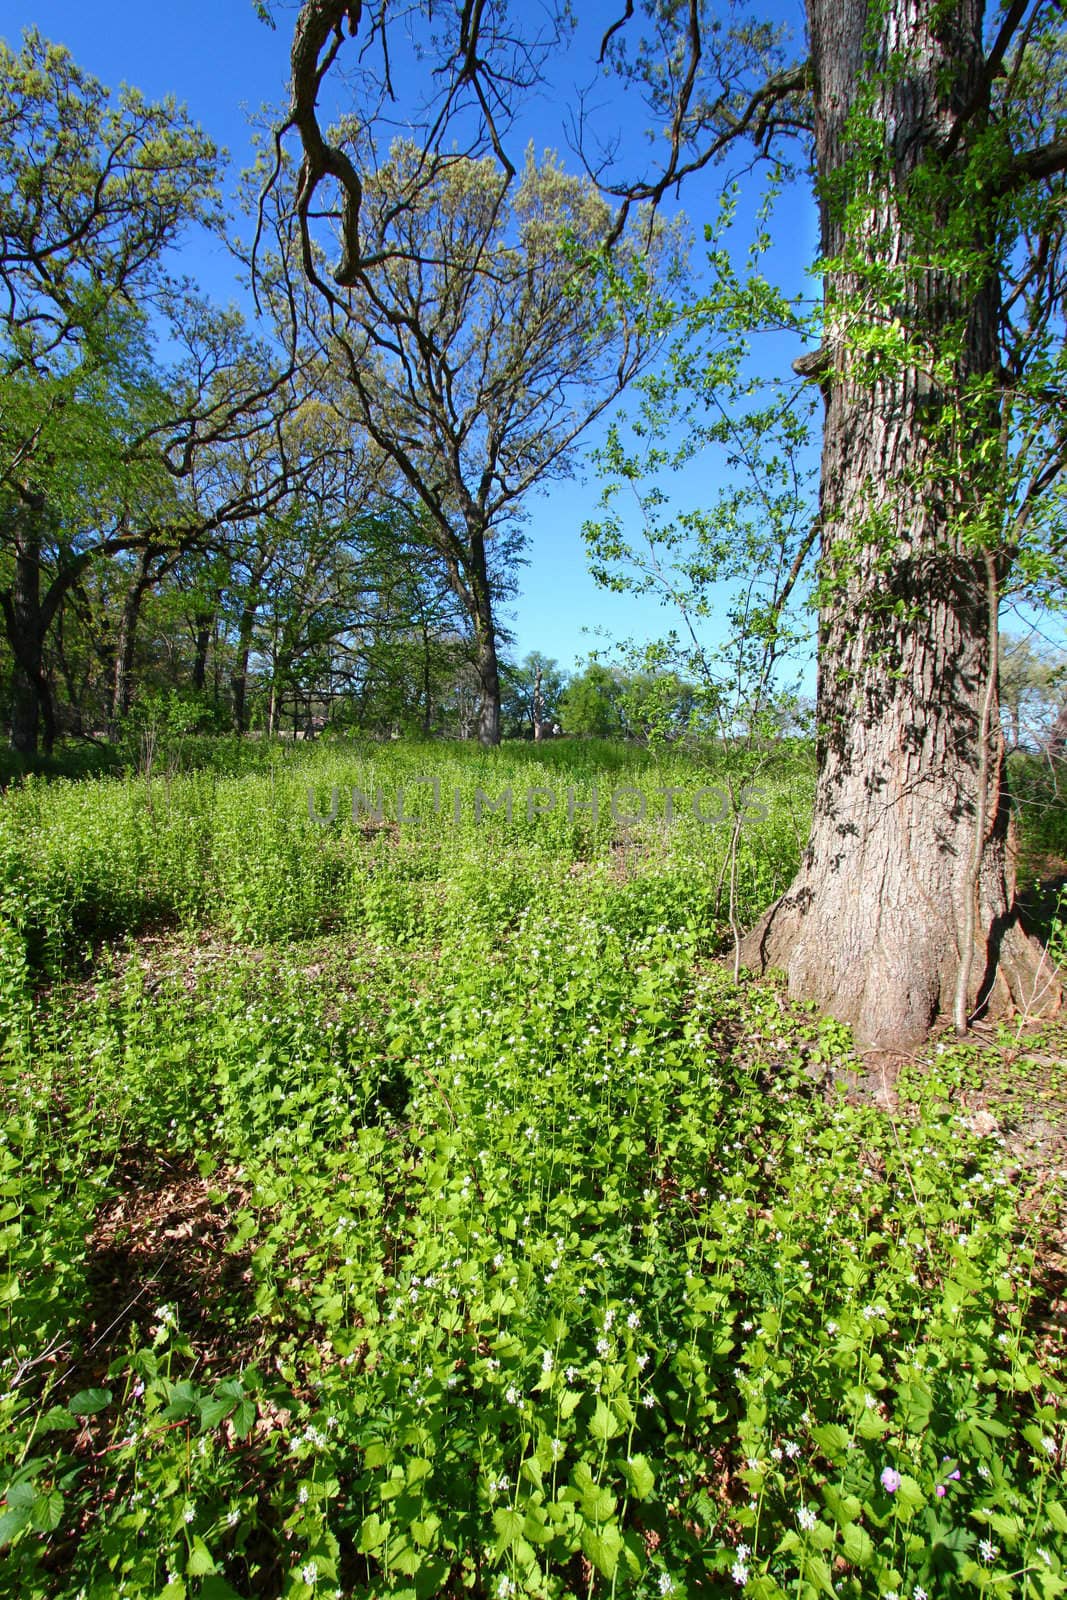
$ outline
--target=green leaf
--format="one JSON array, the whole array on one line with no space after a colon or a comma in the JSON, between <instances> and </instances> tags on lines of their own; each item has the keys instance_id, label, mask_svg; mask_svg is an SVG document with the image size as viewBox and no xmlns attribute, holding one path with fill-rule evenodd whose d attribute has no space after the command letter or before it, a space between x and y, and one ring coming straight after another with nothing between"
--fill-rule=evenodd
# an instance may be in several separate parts
<instances>
[{"instance_id":1,"label":"green leaf","mask_svg":"<svg viewBox=\"0 0 1067 1600\"><path fill-rule=\"evenodd\" d=\"M868 1533L856 1522L850 1522L844 1531L842 1543L844 1556L852 1563L861 1567L868 1567L874 1559L875 1547Z\"/></svg>"},{"instance_id":2,"label":"green leaf","mask_svg":"<svg viewBox=\"0 0 1067 1600\"><path fill-rule=\"evenodd\" d=\"M559 1400L559 1409L561 1418L566 1419L572 1415L581 1402L582 1397L581 1392L569 1389L563 1391Z\"/></svg>"},{"instance_id":3,"label":"green leaf","mask_svg":"<svg viewBox=\"0 0 1067 1600\"><path fill-rule=\"evenodd\" d=\"M112 1399L112 1391L102 1388L91 1388L78 1392L69 1403L69 1411L76 1417L96 1414L105 1409L110 1403Z\"/></svg>"},{"instance_id":4,"label":"green leaf","mask_svg":"<svg viewBox=\"0 0 1067 1600\"><path fill-rule=\"evenodd\" d=\"M655 1476L645 1456L640 1454L628 1458L622 1466L622 1471L632 1494L639 1500L647 1499L651 1493L655 1483Z\"/></svg>"},{"instance_id":5,"label":"green leaf","mask_svg":"<svg viewBox=\"0 0 1067 1600\"><path fill-rule=\"evenodd\" d=\"M837 1424L822 1424L812 1429L812 1438L829 1460L835 1461L844 1455L849 1443L849 1435L845 1428Z\"/></svg>"},{"instance_id":6,"label":"green leaf","mask_svg":"<svg viewBox=\"0 0 1067 1600\"><path fill-rule=\"evenodd\" d=\"M200 1416L201 1426L204 1431L208 1431L217 1427L227 1418L234 1409L234 1402L229 1399L208 1398L202 1401L200 1407Z\"/></svg>"},{"instance_id":7,"label":"green leaf","mask_svg":"<svg viewBox=\"0 0 1067 1600\"><path fill-rule=\"evenodd\" d=\"M591 1436L601 1442L605 1442L616 1436L621 1430L621 1425L612 1410L601 1398L597 1403L593 1417L589 1425L589 1431Z\"/></svg>"},{"instance_id":8,"label":"green leaf","mask_svg":"<svg viewBox=\"0 0 1067 1600\"><path fill-rule=\"evenodd\" d=\"M390 1523L382 1520L376 1513L371 1513L364 1520L361 1526L357 1547L360 1552L367 1554L372 1553L382 1545L388 1536L390 1529Z\"/></svg>"},{"instance_id":9,"label":"green leaf","mask_svg":"<svg viewBox=\"0 0 1067 1600\"><path fill-rule=\"evenodd\" d=\"M231 1420L231 1424L235 1435L238 1439L244 1439L250 1434L256 1421L257 1411L255 1402L247 1398L241 1401L234 1410Z\"/></svg>"},{"instance_id":10,"label":"green leaf","mask_svg":"<svg viewBox=\"0 0 1067 1600\"><path fill-rule=\"evenodd\" d=\"M609 1523L600 1528L584 1527L581 1536L581 1547L588 1559L605 1578L611 1580L614 1576L623 1544L621 1532L615 1524Z\"/></svg>"},{"instance_id":11,"label":"green leaf","mask_svg":"<svg viewBox=\"0 0 1067 1600\"><path fill-rule=\"evenodd\" d=\"M206 1544L200 1538L196 1538L189 1556L186 1568L187 1575L194 1577L204 1577L215 1573L215 1563Z\"/></svg>"},{"instance_id":12,"label":"green leaf","mask_svg":"<svg viewBox=\"0 0 1067 1600\"><path fill-rule=\"evenodd\" d=\"M15 1506L0 1514L0 1547L9 1543L29 1524L31 1516L31 1508L27 1506Z\"/></svg>"},{"instance_id":13,"label":"green leaf","mask_svg":"<svg viewBox=\"0 0 1067 1600\"><path fill-rule=\"evenodd\" d=\"M60 1406L55 1406L45 1413L41 1419L39 1431L42 1432L70 1430L77 1426L75 1418L70 1409Z\"/></svg>"},{"instance_id":14,"label":"green leaf","mask_svg":"<svg viewBox=\"0 0 1067 1600\"><path fill-rule=\"evenodd\" d=\"M508 1507L495 1510L493 1514L493 1524L497 1534L497 1549L501 1552L505 1551L518 1539L522 1536L524 1517L514 1509Z\"/></svg>"},{"instance_id":15,"label":"green leaf","mask_svg":"<svg viewBox=\"0 0 1067 1600\"><path fill-rule=\"evenodd\" d=\"M63 1496L57 1489L53 1488L39 1494L33 1506L31 1515L32 1525L37 1531L47 1533L55 1531L60 1525L63 1516L64 1502Z\"/></svg>"}]
</instances>

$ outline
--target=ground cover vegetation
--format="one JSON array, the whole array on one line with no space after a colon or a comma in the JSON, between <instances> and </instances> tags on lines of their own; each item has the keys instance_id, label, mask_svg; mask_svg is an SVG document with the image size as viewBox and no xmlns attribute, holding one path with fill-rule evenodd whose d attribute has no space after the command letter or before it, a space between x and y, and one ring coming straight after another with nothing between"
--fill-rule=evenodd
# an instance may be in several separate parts
<instances>
[{"instance_id":1,"label":"ground cover vegetation","mask_svg":"<svg viewBox=\"0 0 1067 1600\"><path fill-rule=\"evenodd\" d=\"M734 825L708 794L729 760L567 740L535 746L234 746L230 761L10 788L0 818L3 955L3 1580L18 1595L847 1595L1058 1595L1067 1579L1059 1238L1063 1144L1026 1158L1014 1138L1035 1107L1056 1127L1064 1056L1053 1027L1011 1029L868 1070L845 1030L765 981L733 983L724 884ZM815 771L800 743L765 771L740 838L736 894L748 919L788 881L806 835ZM475 816L476 790L514 805Z\"/></svg>"},{"instance_id":2,"label":"ground cover vegetation","mask_svg":"<svg viewBox=\"0 0 1067 1600\"><path fill-rule=\"evenodd\" d=\"M307 0L294 15L289 110L242 186L247 318L212 307L180 273L178 248L196 229L230 237L219 152L176 106L108 92L35 32L0 54L0 669L13 743L0 775L0 1589L18 1597L605 1596L1057 1597L1067 1586L1063 1327L1067 1034L1054 1016L1066 954L1063 655L1002 631L1063 604L1063 26L1058 4L807 3L804 50L747 10L630 4L599 38L598 64L669 133L642 180L595 157L595 106L575 120L582 176L551 151L512 158L514 121L557 70L578 23L566 6L531 15L492 0L442 9ZM642 403L602 435L603 511L584 531L597 580L668 602L675 627L650 647L616 646L572 675L537 650L514 662L500 617L519 582L528 494L572 466L583 431L637 381ZM692 293L662 200L727 154L770 164L746 264L734 249L740 187L706 205L709 278ZM821 305L770 281L778 196L808 178L819 213ZM820 614L817 705L788 690L812 601ZM681 511L670 474L698 461L723 467L725 491ZM793 337L798 361L770 379L752 363L757 332ZM324 123L342 55L355 98ZM396 140L398 83L424 86Z\"/></svg>"}]
</instances>

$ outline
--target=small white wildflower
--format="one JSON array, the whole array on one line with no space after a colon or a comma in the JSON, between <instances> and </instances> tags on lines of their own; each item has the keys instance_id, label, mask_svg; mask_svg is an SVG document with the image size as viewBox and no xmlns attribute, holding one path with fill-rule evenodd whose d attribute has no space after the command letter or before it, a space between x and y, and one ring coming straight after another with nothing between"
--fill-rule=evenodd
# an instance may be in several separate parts
<instances>
[{"instance_id":1,"label":"small white wildflower","mask_svg":"<svg viewBox=\"0 0 1067 1600\"><path fill-rule=\"evenodd\" d=\"M317 1583L318 1573L318 1569L317 1565L314 1561L310 1561L301 1568L301 1577L306 1584L313 1587Z\"/></svg>"},{"instance_id":2,"label":"small white wildflower","mask_svg":"<svg viewBox=\"0 0 1067 1600\"><path fill-rule=\"evenodd\" d=\"M998 1548L989 1539L985 1539L980 1542L979 1548L984 1561L989 1564L993 1561L999 1552Z\"/></svg>"},{"instance_id":3,"label":"small white wildflower","mask_svg":"<svg viewBox=\"0 0 1067 1600\"><path fill-rule=\"evenodd\" d=\"M817 1519L815 1513L806 1506L802 1506L797 1514L797 1520L800 1527L806 1531L810 1531L814 1529Z\"/></svg>"}]
</instances>

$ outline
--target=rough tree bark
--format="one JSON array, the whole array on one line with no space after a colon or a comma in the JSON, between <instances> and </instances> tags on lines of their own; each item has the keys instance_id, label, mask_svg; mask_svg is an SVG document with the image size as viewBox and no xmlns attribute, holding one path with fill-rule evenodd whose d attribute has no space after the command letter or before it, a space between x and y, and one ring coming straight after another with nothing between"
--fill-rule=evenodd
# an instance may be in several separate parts
<instances>
[{"instance_id":1,"label":"rough tree bark","mask_svg":"<svg viewBox=\"0 0 1067 1600\"><path fill-rule=\"evenodd\" d=\"M850 344L839 313L856 283L833 273L827 276L824 343L816 370L826 403L820 498L823 574L829 580L820 615L818 779L812 832L796 879L744 943L746 965L784 968L791 991L854 1027L861 1042L881 1048L908 1047L924 1037L938 1014L949 1009L965 949L981 762L979 723L990 672L983 553L965 548L955 513L967 486L951 475L928 421L938 398L920 370L893 368L879 378ZM981 0L959 0L935 8L921 0L892 0L879 24L880 69L895 56L896 71L871 72L867 0L809 0L823 255L831 260L856 244L896 264L921 259L904 196L915 170L948 135L959 113L981 89ZM999 718L994 717L969 985L970 1010L1038 1007L1052 1000L1056 987L1040 946L1025 933L1016 910L1012 837ZM915 286L899 314L909 328L935 335L963 313L969 325L956 383L997 372L996 285L991 278L976 289L938 268L909 278ZM890 173L860 211L868 236L858 238L841 202L850 182L846 119L857 98L873 88L872 117L884 127L892 154Z\"/></svg>"},{"instance_id":2,"label":"rough tree bark","mask_svg":"<svg viewBox=\"0 0 1067 1600\"><path fill-rule=\"evenodd\" d=\"M43 522L47 513L43 496L25 492L14 515L11 535L14 552L14 574L11 588L0 595L7 637L14 663L10 742L13 750L24 756L36 756L40 739L47 755L53 750L56 729L52 695L44 665L44 642L54 614L53 596L42 597Z\"/></svg>"},{"instance_id":3,"label":"rough tree bark","mask_svg":"<svg viewBox=\"0 0 1067 1600\"><path fill-rule=\"evenodd\" d=\"M485 532L480 526L468 528L469 554L463 587L467 593L474 628L475 660L480 692L477 732L479 742L486 746L499 745L501 737L501 690L496 639L497 633L494 615L492 586L488 570Z\"/></svg>"},{"instance_id":4,"label":"rough tree bark","mask_svg":"<svg viewBox=\"0 0 1067 1600\"><path fill-rule=\"evenodd\" d=\"M116 642L110 724L110 737L117 738L132 703L133 673L139 616L145 593L158 580L159 574L151 571L157 552L148 547L140 552L137 569L127 589L120 613Z\"/></svg>"},{"instance_id":5,"label":"rough tree bark","mask_svg":"<svg viewBox=\"0 0 1067 1600\"><path fill-rule=\"evenodd\" d=\"M207 661L215 624L215 616L213 612L197 612L194 621L194 657L191 684L194 691L201 693L205 690L207 679Z\"/></svg>"}]
</instances>

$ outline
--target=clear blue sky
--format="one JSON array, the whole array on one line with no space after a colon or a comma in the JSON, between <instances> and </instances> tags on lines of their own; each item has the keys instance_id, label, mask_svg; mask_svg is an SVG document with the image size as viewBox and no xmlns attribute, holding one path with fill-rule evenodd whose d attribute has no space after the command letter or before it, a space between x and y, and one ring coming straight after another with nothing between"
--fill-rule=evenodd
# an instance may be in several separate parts
<instances>
[{"instance_id":1,"label":"clear blue sky","mask_svg":"<svg viewBox=\"0 0 1067 1600\"><path fill-rule=\"evenodd\" d=\"M77 62L111 88L128 81L154 100L171 94L184 103L208 133L229 150L233 177L251 158L248 115L283 103L286 97L289 45L294 6L281 3L276 8L278 27L273 32L257 18L251 0L35 0L31 16L23 6L0 0L0 33L13 47L31 20L47 38L66 44ZM521 594L505 623L514 630L518 655L537 648L571 668L576 658L603 641L583 631L594 628L614 638L654 639L674 621L654 602L606 593L590 577L580 533L582 520L594 514L599 490L591 468L580 469L574 480L554 483L528 503L529 563L521 572ZM775 255L798 290L815 245L814 217L808 196L801 193L785 197L776 222ZM222 246L200 240L189 243L182 265L216 299L248 299ZM547 95L531 109L518 130L517 141L563 149L563 105ZM714 213L717 174L701 185L697 180L682 196L688 214L697 227ZM606 88L607 108L628 137L644 129L645 109L634 101L625 105L617 89ZM697 466L679 486L679 505L713 500L716 486ZM582 7L581 27L590 41L622 7ZM769 8L795 24L801 8L778 0ZM767 351L767 359L786 365L796 349L786 344Z\"/></svg>"}]
</instances>

